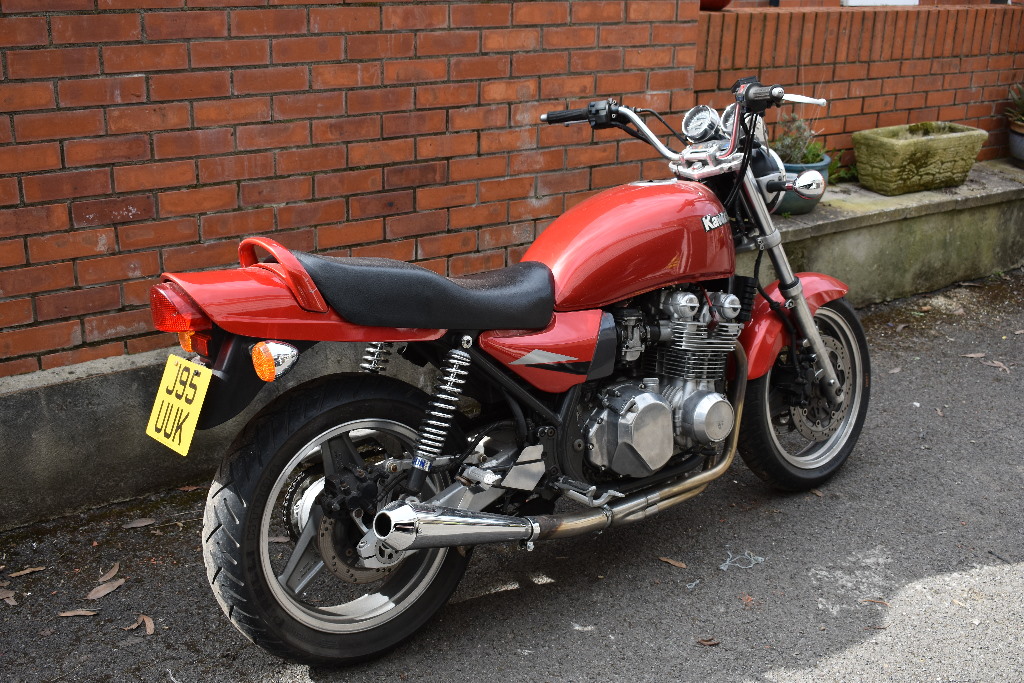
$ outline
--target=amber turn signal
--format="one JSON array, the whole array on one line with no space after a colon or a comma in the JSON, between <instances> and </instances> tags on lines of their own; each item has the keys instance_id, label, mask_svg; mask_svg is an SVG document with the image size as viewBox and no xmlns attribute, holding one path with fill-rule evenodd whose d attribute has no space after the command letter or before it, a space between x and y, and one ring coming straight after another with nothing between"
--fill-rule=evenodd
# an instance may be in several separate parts
<instances>
[{"instance_id":1,"label":"amber turn signal","mask_svg":"<svg viewBox=\"0 0 1024 683\"><path fill-rule=\"evenodd\" d=\"M294 364L299 355L298 350L292 345L276 341L261 341L254 345L250 351L254 369L258 377L265 382L271 382L287 373Z\"/></svg>"}]
</instances>

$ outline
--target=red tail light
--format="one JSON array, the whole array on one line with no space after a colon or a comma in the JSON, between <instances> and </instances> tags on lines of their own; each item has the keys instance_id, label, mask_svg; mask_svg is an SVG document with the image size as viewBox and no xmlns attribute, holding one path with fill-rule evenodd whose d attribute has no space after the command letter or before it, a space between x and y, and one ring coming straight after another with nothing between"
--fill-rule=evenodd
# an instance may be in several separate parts
<instances>
[{"instance_id":1,"label":"red tail light","mask_svg":"<svg viewBox=\"0 0 1024 683\"><path fill-rule=\"evenodd\" d=\"M167 332L180 332L212 329L212 323L180 286L172 282L165 282L151 287L150 296L150 307L156 329Z\"/></svg>"}]
</instances>

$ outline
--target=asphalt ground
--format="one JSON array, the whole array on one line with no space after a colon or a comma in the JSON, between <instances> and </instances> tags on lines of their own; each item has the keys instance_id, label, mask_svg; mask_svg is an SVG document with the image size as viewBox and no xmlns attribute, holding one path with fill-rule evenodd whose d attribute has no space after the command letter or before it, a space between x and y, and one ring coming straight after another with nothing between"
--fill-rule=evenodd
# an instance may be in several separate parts
<instances>
[{"instance_id":1,"label":"asphalt ground","mask_svg":"<svg viewBox=\"0 0 1024 683\"><path fill-rule=\"evenodd\" d=\"M1017 272L862 310L874 364L870 412L858 447L840 474L814 492L786 496L768 490L739 462L701 496L645 522L596 535L539 544L532 553L505 546L479 547L458 593L435 621L405 646L377 661L339 670L313 669L277 660L243 639L222 614L207 586L199 545L204 489L178 490L0 533L0 597L0 656L0 675L6 681L470 681L506 679L520 681L1024 681L1024 511L1024 425L1024 274ZM123 585L97 600L84 599L116 563ZM92 616L58 616L70 610L96 611ZM144 517L155 521L147 526L122 528Z\"/></svg>"}]
</instances>

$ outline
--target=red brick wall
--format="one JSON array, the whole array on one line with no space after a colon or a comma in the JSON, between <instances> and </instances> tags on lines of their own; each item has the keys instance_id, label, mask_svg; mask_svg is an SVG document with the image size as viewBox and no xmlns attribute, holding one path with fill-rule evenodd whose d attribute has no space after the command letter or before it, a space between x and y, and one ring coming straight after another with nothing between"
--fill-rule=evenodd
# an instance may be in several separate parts
<instances>
[{"instance_id":1,"label":"red brick wall","mask_svg":"<svg viewBox=\"0 0 1024 683\"><path fill-rule=\"evenodd\" d=\"M992 131L980 159L1006 156L1006 121L1001 115L1007 101L1009 84L1024 81L1024 6L975 5L952 7L814 9L752 9L700 14L695 88L698 101L724 106L729 100L726 90L740 76L759 73L763 82L783 84L790 91L829 99L828 108L802 107L796 110L807 119L815 118L814 129L822 132L829 150L850 150L852 133L862 129L929 120L958 122ZM845 162L851 161L852 153L845 153Z\"/></svg>"},{"instance_id":2,"label":"red brick wall","mask_svg":"<svg viewBox=\"0 0 1024 683\"><path fill-rule=\"evenodd\" d=\"M454 275L503 266L517 259L542 225L593 190L638 178L650 154L643 145L609 133L593 145L588 127L540 127L541 112L609 95L669 113L691 106L696 43L697 0L506 2L423 1L346 4L311 0L0 0L0 377L169 345L169 337L152 333L146 296L161 272L232 264L242 235L267 234L295 248L338 254L379 255L408 260Z\"/></svg>"}]
</instances>

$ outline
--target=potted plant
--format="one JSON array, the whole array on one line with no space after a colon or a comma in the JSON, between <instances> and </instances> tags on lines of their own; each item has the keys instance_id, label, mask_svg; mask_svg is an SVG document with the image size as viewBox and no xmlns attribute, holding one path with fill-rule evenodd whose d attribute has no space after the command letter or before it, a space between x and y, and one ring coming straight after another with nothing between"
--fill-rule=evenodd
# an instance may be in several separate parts
<instances>
[{"instance_id":1,"label":"potted plant","mask_svg":"<svg viewBox=\"0 0 1024 683\"><path fill-rule=\"evenodd\" d=\"M1005 112L1009 123L1009 147L1010 155L1018 165L1024 166L1024 82L1009 86L1010 103Z\"/></svg>"},{"instance_id":2,"label":"potted plant","mask_svg":"<svg viewBox=\"0 0 1024 683\"><path fill-rule=\"evenodd\" d=\"M988 135L986 131L974 127L942 122L922 122L913 124L878 128L856 132L852 135L856 158L859 182L866 188L885 195L894 195L959 185L963 183Z\"/></svg>"},{"instance_id":3,"label":"potted plant","mask_svg":"<svg viewBox=\"0 0 1024 683\"><path fill-rule=\"evenodd\" d=\"M815 170L821 173L827 185L831 158L825 152L824 143L814 139L816 134L809 123L795 114L786 114L780 120L777 127L777 134L770 148L778 154L784 165L788 177L792 179L802 172L808 170ZM775 210L775 214L805 214L812 210L820 198L806 199L793 192L787 192Z\"/></svg>"}]
</instances>

